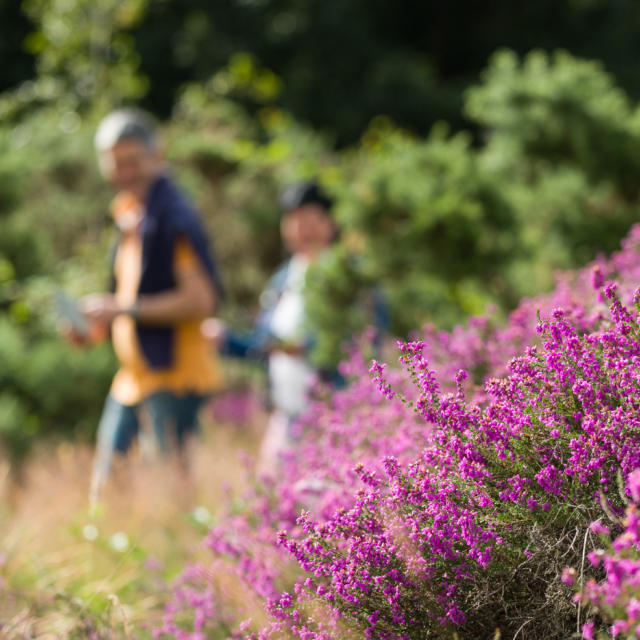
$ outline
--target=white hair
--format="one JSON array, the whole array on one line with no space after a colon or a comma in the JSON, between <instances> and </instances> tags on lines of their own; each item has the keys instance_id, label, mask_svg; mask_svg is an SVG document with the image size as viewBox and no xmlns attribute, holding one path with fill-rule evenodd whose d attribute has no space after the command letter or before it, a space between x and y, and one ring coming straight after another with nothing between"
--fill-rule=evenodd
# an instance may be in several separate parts
<instances>
[{"instance_id":1,"label":"white hair","mask_svg":"<svg viewBox=\"0 0 640 640\"><path fill-rule=\"evenodd\" d=\"M122 140L137 140L143 143L148 149L155 149L157 144L155 125L153 118L145 112L136 108L123 108L110 113L99 123L94 139L95 150L100 154L109 150Z\"/></svg>"}]
</instances>

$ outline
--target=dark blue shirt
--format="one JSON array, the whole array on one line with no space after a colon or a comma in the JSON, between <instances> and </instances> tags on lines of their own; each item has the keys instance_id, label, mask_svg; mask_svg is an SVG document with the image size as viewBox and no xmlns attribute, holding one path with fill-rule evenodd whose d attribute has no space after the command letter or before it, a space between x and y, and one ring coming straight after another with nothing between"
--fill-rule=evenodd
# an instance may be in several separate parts
<instances>
[{"instance_id":1,"label":"dark blue shirt","mask_svg":"<svg viewBox=\"0 0 640 640\"><path fill-rule=\"evenodd\" d=\"M157 294L173 289L176 285L174 270L174 251L178 237L184 237L198 256L209 277L218 297L223 294L223 287L205 231L197 214L190 203L177 188L167 175L161 175L152 184L147 198L146 212L141 225L142 255L141 275L138 291L139 295ZM174 355L174 326L146 326L137 324L136 328L139 342L145 358L152 369L162 369L172 366Z\"/></svg>"}]
</instances>

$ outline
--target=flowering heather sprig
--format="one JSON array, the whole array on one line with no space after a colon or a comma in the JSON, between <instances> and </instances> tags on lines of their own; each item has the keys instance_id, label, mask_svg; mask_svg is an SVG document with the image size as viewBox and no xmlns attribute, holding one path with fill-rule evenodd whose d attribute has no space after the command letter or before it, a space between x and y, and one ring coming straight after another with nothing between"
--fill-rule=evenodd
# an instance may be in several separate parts
<instances>
[{"instance_id":1,"label":"flowering heather sprig","mask_svg":"<svg viewBox=\"0 0 640 640\"><path fill-rule=\"evenodd\" d=\"M172 593L172 600L166 605L162 625L153 631L153 638L171 637L180 640L204 640L222 629L228 628L230 615L219 607L220 599L213 586L210 579L210 570L196 565L187 568L175 583Z\"/></svg>"},{"instance_id":2,"label":"flowering heather sprig","mask_svg":"<svg viewBox=\"0 0 640 640\"><path fill-rule=\"evenodd\" d=\"M599 265L595 265L592 270L592 286L596 291L602 288L604 284L604 278L603 273Z\"/></svg>"},{"instance_id":3,"label":"flowering heather sprig","mask_svg":"<svg viewBox=\"0 0 640 640\"><path fill-rule=\"evenodd\" d=\"M599 581L594 578L588 579L576 597L577 601L588 607L592 619L584 623L581 629L583 638L590 640L597 638L616 638L635 639L640 637L640 518L638 512L640 500L640 468L629 475L625 491L630 498L623 517L615 526L618 533L614 538L609 529L598 520L591 525L591 531L599 537L603 547L588 554L588 560L593 567L604 571L605 577ZM576 575L575 570L567 570L564 576L566 584L574 584L566 579L568 575Z\"/></svg>"},{"instance_id":4,"label":"flowering heather sprig","mask_svg":"<svg viewBox=\"0 0 640 640\"><path fill-rule=\"evenodd\" d=\"M374 360L371 367L368 372L373 375L372 379L376 384L378 390L388 399L393 399L395 393L391 390L391 386L386 381L384 377L384 370L387 366Z\"/></svg>"}]
</instances>

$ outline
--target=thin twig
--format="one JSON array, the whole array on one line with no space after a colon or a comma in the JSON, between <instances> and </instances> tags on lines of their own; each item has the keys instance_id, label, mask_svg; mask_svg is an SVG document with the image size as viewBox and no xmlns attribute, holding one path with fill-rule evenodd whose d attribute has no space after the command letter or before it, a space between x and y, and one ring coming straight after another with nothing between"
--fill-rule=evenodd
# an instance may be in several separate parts
<instances>
[{"instance_id":1,"label":"thin twig","mask_svg":"<svg viewBox=\"0 0 640 640\"><path fill-rule=\"evenodd\" d=\"M533 618L529 618L531 619L525 621L518 629L513 637L513 640L517 640L516 639L522 629L528 624L533 621Z\"/></svg>"},{"instance_id":2,"label":"thin twig","mask_svg":"<svg viewBox=\"0 0 640 640\"><path fill-rule=\"evenodd\" d=\"M588 539L590 532L589 526L587 527L584 538L582 556L581 561L580 576L579 581L581 592L583 589L584 565L586 554L587 539ZM580 626L581 604L581 600L578 601L577 618L577 633L580 633Z\"/></svg>"},{"instance_id":3,"label":"thin twig","mask_svg":"<svg viewBox=\"0 0 640 640\"><path fill-rule=\"evenodd\" d=\"M576 527L574 536L569 547L561 557L565 557L569 552L573 550L573 546L579 534L579 529L580 528Z\"/></svg>"}]
</instances>

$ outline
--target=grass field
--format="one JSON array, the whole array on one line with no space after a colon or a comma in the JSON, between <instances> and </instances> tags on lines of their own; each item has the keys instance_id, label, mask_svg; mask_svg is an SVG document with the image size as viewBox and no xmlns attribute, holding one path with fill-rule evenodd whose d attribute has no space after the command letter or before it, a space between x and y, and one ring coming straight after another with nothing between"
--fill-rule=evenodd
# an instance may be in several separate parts
<instances>
[{"instance_id":1,"label":"grass field","mask_svg":"<svg viewBox=\"0 0 640 640\"><path fill-rule=\"evenodd\" d=\"M201 542L209 526L216 518L229 490L238 496L244 484L247 463L241 453L255 454L265 417L260 413L251 424L241 427L205 422L204 434L192 453L192 472L187 480L169 460L143 464L135 453L116 467L99 506L91 511L87 500L92 452L90 447L64 443L42 446L26 463L18 479L6 463L0 462L0 638L66 638L151 637L150 629L162 618L162 602L172 579L187 562L208 558Z\"/></svg>"}]
</instances>

